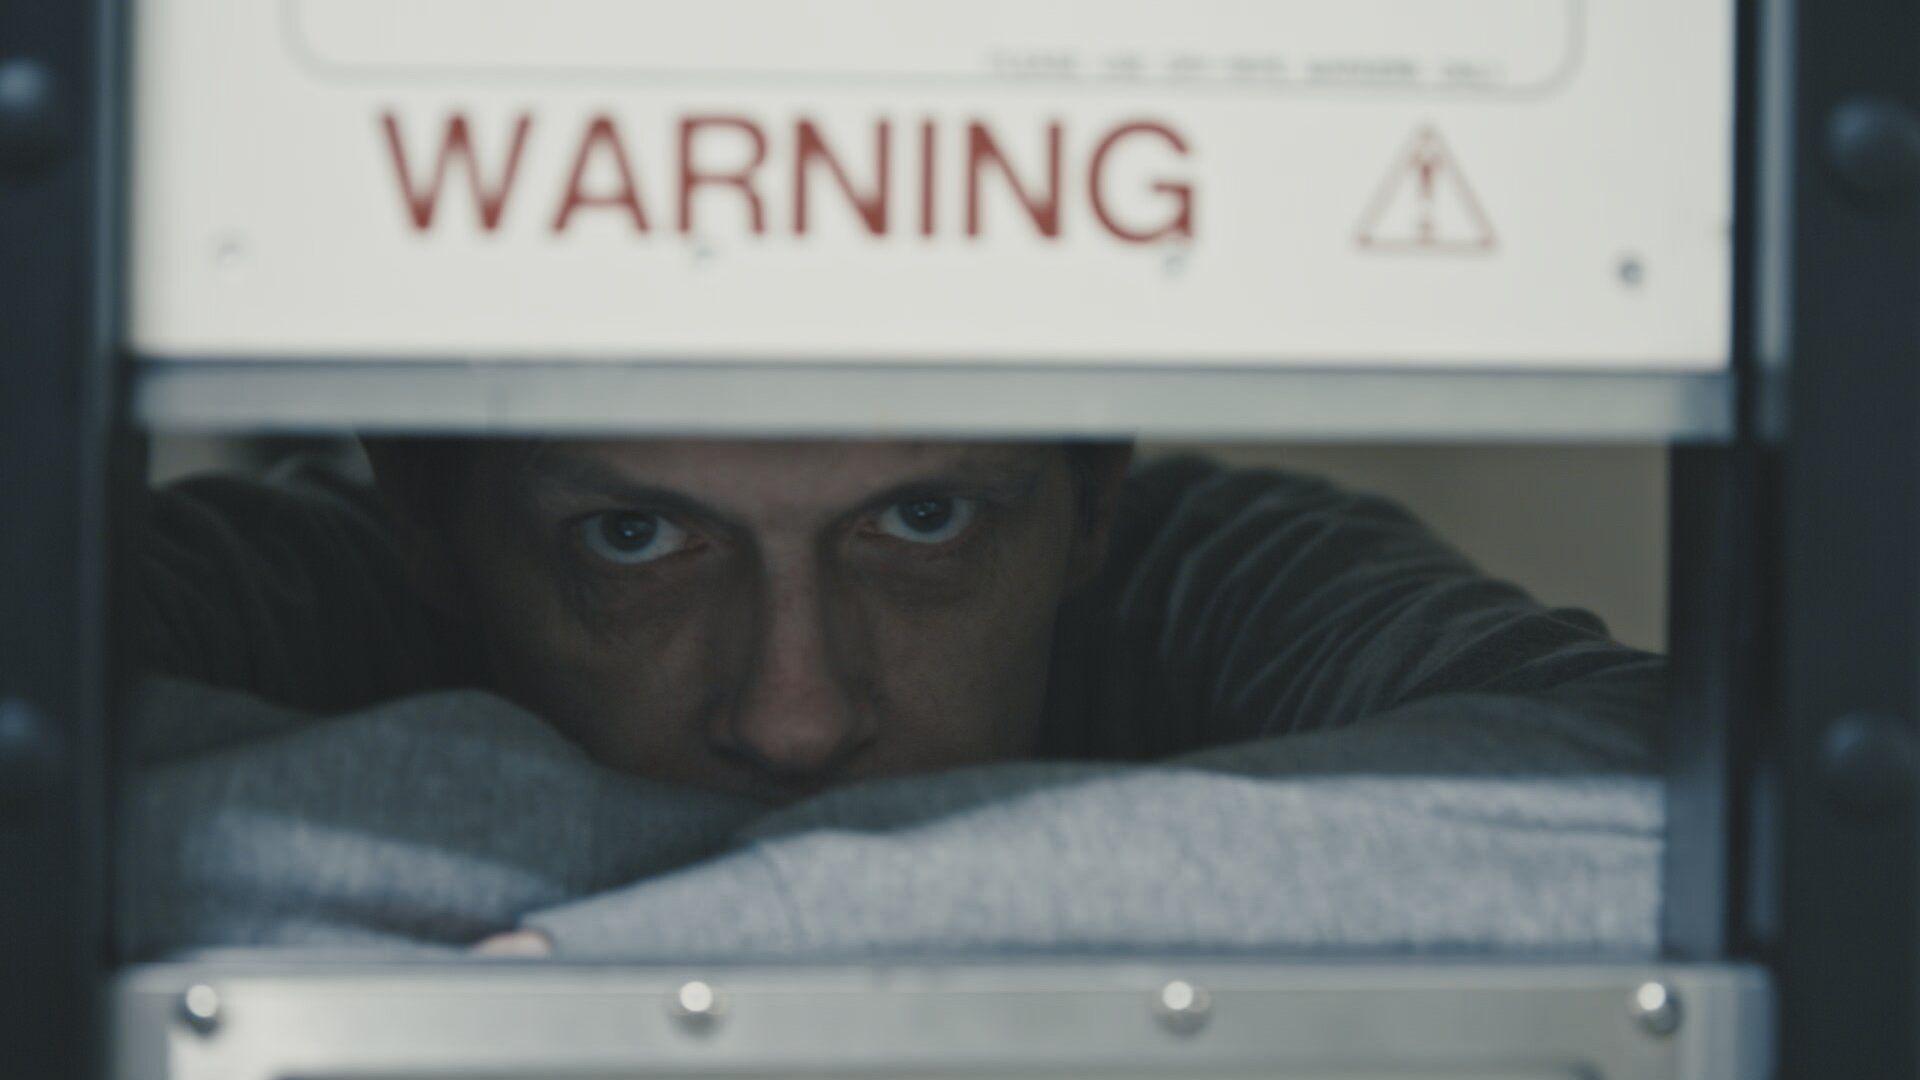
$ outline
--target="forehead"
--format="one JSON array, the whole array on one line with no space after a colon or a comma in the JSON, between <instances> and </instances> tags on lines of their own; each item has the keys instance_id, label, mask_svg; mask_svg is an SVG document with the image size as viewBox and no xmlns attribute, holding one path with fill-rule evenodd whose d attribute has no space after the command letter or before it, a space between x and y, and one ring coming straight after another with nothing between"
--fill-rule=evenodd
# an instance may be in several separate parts
<instances>
[{"instance_id":1,"label":"forehead","mask_svg":"<svg viewBox=\"0 0 1920 1080\"><path fill-rule=\"evenodd\" d=\"M735 516L752 517L775 512L827 512L848 508L896 488L922 483L1016 483L1045 469L1060 454L1057 444L939 441L625 439L542 442L519 459L521 479L539 491L645 488L691 500Z\"/></svg>"}]
</instances>

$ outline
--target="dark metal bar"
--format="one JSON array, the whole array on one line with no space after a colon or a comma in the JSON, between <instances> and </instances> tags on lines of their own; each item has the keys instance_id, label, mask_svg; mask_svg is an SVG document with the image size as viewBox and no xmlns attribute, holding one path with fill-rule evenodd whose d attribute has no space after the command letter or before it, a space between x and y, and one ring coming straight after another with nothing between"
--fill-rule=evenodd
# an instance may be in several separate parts
<instances>
[{"instance_id":1,"label":"dark metal bar","mask_svg":"<svg viewBox=\"0 0 1920 1080\"><path fill-rule=\"evenodd\" d=\"M97 998L104 959L103 751L106 389L103 202L100 195L102 37L104 5L77 3L0 4L0 333L0 629L0 931L0 1040L8 1076L76 1079L96 1072L100 1045Z\"/></svg>"},{"instance_id":2,"label":"dark metal bar","mask_svg":"<svg viewBox=\"0 0 1920 1080\"><path fill-rule=\"evenodd\" d=\"M1676 445L1669 456L1669 648L1673 691L1663 749L1668 781L1662 940L1664 954L1676 960L1713 960L1738 953L1749 943L1743 924L1747 875L1748 772L1759 727L1760 711L1756 684L1760 668L1763 534L1760 513L1763 492L1756 439L1756 235L1758 180L1758 81L1765 73L1759 48L1759 4L1743 1L1736 10L1733 250L1731 439L1720 445Z\"/></svg>"},{"instance_id":3,"label":"dark metal bar","mask_svg":"<svg viewBox=\"0 0 1920 1080\"><path fill-rule=\"evenodd\" d=\"M1916 879L1920 824L1914 809L1915 725L1920 713L1920 342L1920 70L1913 47L1920 38L1920 2L1910 0L1792 4L1791 109L1781 119L1788 141L1781 237L1784 279L1777 325L1785 364L1778 618L1779 931L1773 954L1780 982L1782 1077L1913 1077L1920 1068L1920 884Z\"/></svg>"},{"instance_id":4,"label":"dark metal bar","mask_svg":"<svg viewBox=\"0 0 1920 1080\"><path fill-rule=\"evenodd\" d=\"M1739 954L1750 944L1743 925L1747 875L1747 796L1743 779L1752 767L1752 747L1760 717L1755 685L1760 637L1758 559L1762 539L1755 530L1759 492L1752 454L1746 447L1687 446L1674 449L1670 456L1670 633L1673 694L1664 749L1667 780L1667 838L1663 870L1663 953L1675 960L1716 960Z\"/></svg>"}]
</instances>

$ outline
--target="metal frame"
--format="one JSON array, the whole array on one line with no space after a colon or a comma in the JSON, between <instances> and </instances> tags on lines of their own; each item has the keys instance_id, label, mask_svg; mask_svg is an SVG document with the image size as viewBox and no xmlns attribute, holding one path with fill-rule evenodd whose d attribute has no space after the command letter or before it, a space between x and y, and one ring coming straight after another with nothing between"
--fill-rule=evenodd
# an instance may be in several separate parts
<instances>
[{"instance_id":1,"label":"metal frame","mask_svg":"<svg viewBox=\"0 0 1920 1080\"><path fill-rule=\"evenodd\" d=\"M1915 812L1915 724L1920 714L1920 298L1920 73L1911 44L1920 37L1920 4L1912 0L1861 0L1840 4L1803 0L1773 26L1781 94L1768 121L1779 139L1770 212L1776 245L1762 260L1778 305L1760 341L1778 444L1780 504L1770 529L1779 537L1774 645L1778 657L1766 776L1778 777L1778 843L1755 870L1777 891L1777 926L1764 946L1779 973L1782 1076L1912 1077L1920 1068L1920 818Z\"/></svg>"},{"instance_id":2,"label":"metal frame","mask_svg":"<svg viewBox=\"0 0 1920 1080\"><path fill-rule=\"evenodd\" d=\"M1727 440L1676 446L1669 456L1669 643L1672 692L1663 754L1667 772L1667 825L1663 869L1662 951L1672 959L1707 960L1751 953L1744 907L1750 891L1748 848L1753 838L1749 784L1764 701L1759 689L1767 589L1763 571L1766 550L1761 508L1767 495L1757 421L1757 252L1764 247L1759 225L1761 139L1760 84L1775 65L1761 55L1763 20L1781 6L1763 10L1761 0L1741 3L1736 21L1735 80L1732 377Z\"/></svg>"},{"instance_id":3,"label":"metal frame","mask_svg":"<svg viewBox=\"0 0 1920 1080\"><path fill-rule=\"evenodd\" d=\"M1920 73L1907 46L1920 32L1920 5L1910 0L1833 4L1781 0L1752 7L1743 21L1737 318L1735 440L1730 447L1676 451L1674 478L1674 641L1678 695L1670 765L1665 944L1673 957L1750 956L1766 960L1775 977L1780 1020L1774 1070L1781 1078L1916 1076L1920 1057L1920 832L1915 725L1920 716L1920 326L1914 313L1920 287Z\"/></svg>"},{"instance_id":4,"label":"metal frame","mask_svg":"<svg viewBox=\"0 0 1920 1080\"><path fill-rule=\"evenodd\" d=\"M126 1080L274 1080L289 1076L657 1076L908 1075L921 1077L1210 1075L1220 1077L1576 1076L1612 1080L1739 1080L1764 1073L1770 1033L1767 980L1756 970L1733 967L1662 968L1640 965L1318 964L1260 965L1156 959L881 967L655 969L495 965L480 978L474 964L349 966L220 964L164 966L128 973L116 994L116 1075Z\"/></svg>"},{"instance_id":5,"label":"metal frame","mask_svg":"<svg viewBox=\"0 0 1920 1080\"><path fill-rule=\"evenodd\" d=\"M109 377L111 226L103 193L115 145L104 119L111 100L97 80L115 68L106 4L0 4L0 316L0 585L0 868L0 957L0 1036L9 1076L85 1077L99 1065L99 990L105 956L105 752L102 720L109 687L105 656Z\"/></svg>"},{"instance_id":6,"label":"metal frame","mask_svg":"<svg viewBox=\"0 0 1920 1080\"><path fill-rule=\"evenodd\" d=\"M1733 430L1733 380L1723 373L1284 368L998 363L620 362L268 361L142 361L133 404L137 419L153 429L270 431L387 430L509 433L644 430L666 434L756 433L794 435L1136 436L1146 438L1263 438L1283 430L1292 439L1502 440L1535 442L1722 440ZM857 431L847 429L847 401L869 400L877 377L889 391ZM964 428L955 428L955 415L974 417Z\"/></svg>"},{"instance_id":7,"label":"metal frame","mask_svg":"<svg viewBox=\"0 0 1920 1080\"><path fill-rule=\"evenodd\" d=\"M1754 450L1744 445L1678 447L1670 454L1669 579L1671 701L1664 744L1667 824L1662 873L1662 949L1669 959L1699 961L1751 955L1752 934L1745 923L1745 904L1752 884L1747 849L1752 837L1748 784L1763 705L1758 689L1764 590L1760 572L1761 539L1755 532L1761 488Z\"/></svg>"}]
</instances>

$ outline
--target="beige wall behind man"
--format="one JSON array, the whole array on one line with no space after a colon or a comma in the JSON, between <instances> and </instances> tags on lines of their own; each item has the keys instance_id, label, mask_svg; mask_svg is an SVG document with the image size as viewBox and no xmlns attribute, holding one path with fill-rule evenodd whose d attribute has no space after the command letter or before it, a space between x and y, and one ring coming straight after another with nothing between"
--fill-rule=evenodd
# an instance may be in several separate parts
<instances>
[{"instance_id":1,"label":"beige wall behind man","mask_svg":"<svg viewBox=\"0 0 1920 1080\"><path fill-rule=\"evenodd\" d=\"M1593 447L1273 445L1207 446L1149 444L1141 451L1198 450L1237 463L1270 465L1323 475L1345 485L1383 494L1407 506L1489 573L1517 582L1546 603L1583 607L1601 616L1619 640L1642 648L1663 649L1666 641L1667 473L1664 446Z\"/></svg>"}]
</instances>

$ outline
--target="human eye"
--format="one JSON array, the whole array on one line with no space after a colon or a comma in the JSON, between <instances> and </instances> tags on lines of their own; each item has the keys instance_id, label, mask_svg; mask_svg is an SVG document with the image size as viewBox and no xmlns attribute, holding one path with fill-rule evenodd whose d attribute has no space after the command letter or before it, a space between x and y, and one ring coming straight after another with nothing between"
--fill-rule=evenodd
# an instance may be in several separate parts
<instances>
[{"instance_id":1,"label":"human eye","mask_svg":"<svg viewBox=\"0 0 1920 1080\"><path fill-rule=\"evenodd\" d=\"M958 497L924 497L904 500L890 505L878 515L874 526L881 534L911 543L931 545L951 540L964 532L977 516L979 507L978 500Z\"/></svg>"},{"instance_id":2,"label":"human eye","mask_svg":"<svg viewBox=\"0 0 1920 1080\"><path fill-rule=\"evenodd\" d=\"M608 511L594 514L583 519L577 525L581 542L595 556L613 564L629 566L652 562L685 549L689 544L689 535L686 530L662 515L635 511Z\"/></svg>"}]
</instances>

